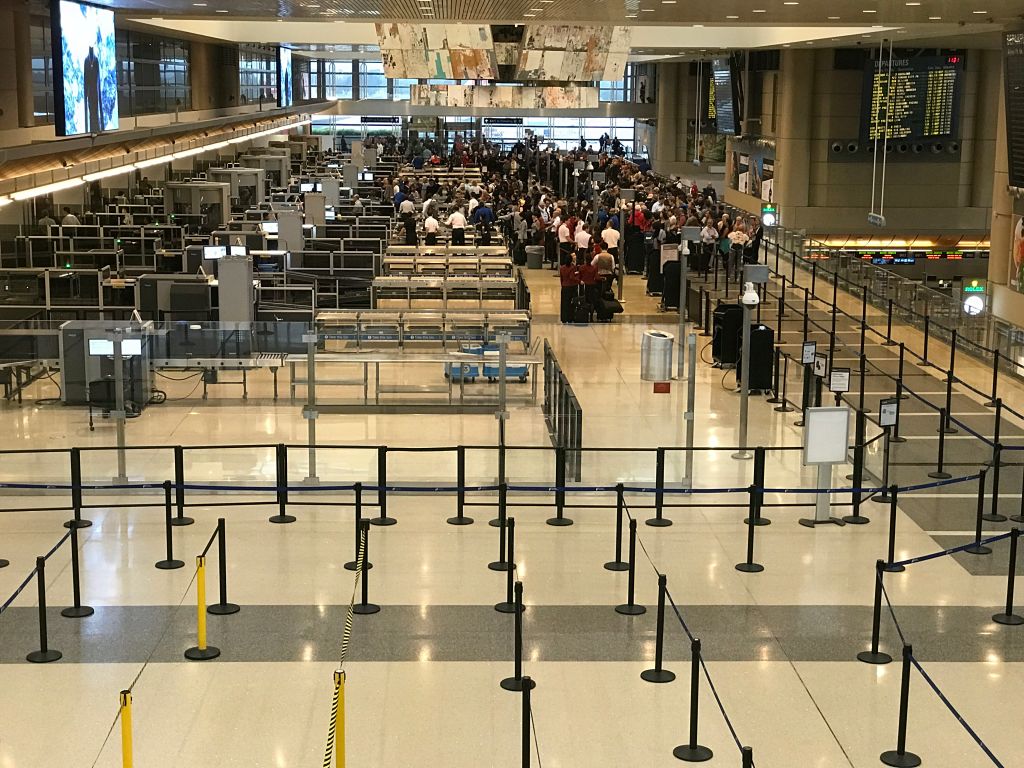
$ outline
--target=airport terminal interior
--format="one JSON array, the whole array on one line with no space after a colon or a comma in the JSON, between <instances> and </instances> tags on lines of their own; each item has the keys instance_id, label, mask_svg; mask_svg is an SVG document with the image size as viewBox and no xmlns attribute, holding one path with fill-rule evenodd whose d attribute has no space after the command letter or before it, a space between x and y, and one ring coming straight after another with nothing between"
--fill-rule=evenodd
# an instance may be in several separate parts
<instances>
[{"instance_id":1,"label":"airport terminal interior","mask_svg":"<svg viewBox=\"0 0 1024 768\"><path fill-rule=\"evenodd\" d=\"M5 768L513 768L644 768L692 763L749 768L980 768L1024 765L1019 725L1024 696L1024 556L1024 290L1024 5L1015 0L721 0L494 0L0 0L0 387L0 767Z\"/></svg>"}]
</instances>

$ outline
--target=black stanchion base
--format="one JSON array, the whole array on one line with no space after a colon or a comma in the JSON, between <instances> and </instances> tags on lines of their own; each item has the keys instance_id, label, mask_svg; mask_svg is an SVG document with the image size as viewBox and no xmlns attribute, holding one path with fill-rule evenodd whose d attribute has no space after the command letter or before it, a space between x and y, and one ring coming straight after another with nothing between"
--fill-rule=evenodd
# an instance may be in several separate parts
<instances>
[{"instance_id":1,"label":"black stanchion base","mask_svg":"<svg viewBox=\"0 0 1024 768\"><path fill-rule=\"evenodd\" d=\"M552 517L554 518L549 518L546 522L547 525L557 527L564 527L573 525L574 520L564 517Z\"/></svg>"},{"instance_id":2,"label":"black stanchion base","mask_svg":"<svg viewBox=\"0 0 1024 768\"><path fill-rule=\"evenodd\" d=\"M906 443L906 438L899 436L890 436L889 440L891 444L892 443Z\"/></svg>"},{"instance_id":3,"label":"black stanchion base","mask_svg":"<svg viewBox=\"0 0 1024 768\"><path fill-rule=\"evenodd\" d=\"M275 515L268 518L269 522L277 524L284 524L291 523L296 521L296 517L292 515L284 514L285 515L278 514L280 515Z\"/></svg>"},{"instance_id":4,"label":"black stanchion base","mask_svg":"<svg viewBox=\"0 0 1024 768\"><path fill-rule=\"evenodd\" d=\"M615 606L615 611L620 614L633 616L634 615L641 615L646 613L646 607L636 604L627 604L629 603Z\"/></svg>"},{"instance_id":5,"label":"black stanchion base","mask_svg":"<svg viewBox=\"0 0 1024 768\"><path fill-rule=\"evenodd\" d=\"M772 521L768 518L759 516L753 519L753 524L756 526L766 526L771 525ZM743 525L750 525L750 518L743 518Z\"/></svg>"},{"instance_id":6,"label":"black stanchion base","mask_svg":"<svg viewBox=\"0 0 1024 768\"><path fill-rule=\"evenodd\" d=\"M492 527L501 527L501 518L494 518L488 521L488 525Z\"/></svg>"},{"instance_id":7,"label":"black stanchion base","mask_svg":"<svg viewBox=\"0 0 1024 768\"><path fill-rule=\"evenodd\" d=\"M963 551L969 554L978 555L986 555L991 554L992 550L988 546L976 544L972 544L961 551Z\"/></svg>"},{"instance_id":8,"label":"black stanchion base","mask_svg":"<svg viewBox=\"0 0 1024 768\"><path fill-rule=\"evenodd\" d=\"M1006 516L996 513L987 513L982 515L982 520L990 522L1004 522L1008 520Z\"/></svg>"},{"instance_id":9,"label":"black stanchion base","mask_svg":"<svg viewBox=\"0 0 1024 768\"><path fill-rule=\"evenodd\" d=\"M397 519L386 516L377 516L369 519L369 524L377 526L391 526L397 524Z\"/></svg>"},{"instance_id":10,"label":"black stanchion base","mask_svg":"<svg viewBox=\"0 0 1024 768\"><path fill-rule=\"evenodd\" d=\"M883 493L871 496L870 500L876 503L883 504L891 504L891 497L887 492L883 492Z\"/></svg>"},{"instance_id":11,"label":"black stanchion base","mask_svg":"<svg viewBox=\"0 0 1024 768\"><path fill-rule=\"evenodd\" d=\"M804 427L805 426L805 422L803 420L799 420L801 421L794 422L794 426L800 427Z\"/></svg>"},{"instance_id":12,"label":"black stanchion base","mask_svg":"<svg viewBox=\"0 0 1024 768\"><path fill-rule=\"evenodd\" d=\"M241 610L239 605L231 603L219 603L208 606L207 612L212 615L229 615L237 613Z\"/></svg>"},{"instance_id":13,"label":"black stanchion base","mask_svg":"<svg viewBox=\"0 0 1024 768\"><path fill-rule=\"evenodd\" d=\"M802 518L797 521L801 526L813 528L819 525L834 524L841 527L846 525L842 519L835 517L830 517L824 520L819 520L812 518Z\"/></svg>"},{"instance_id":14,"label":"black stanchion base","mask_svg":"<svg viewBox=\"0 0 1024 768\"><path fill-rule=\"evenodd\" d=\"M992 616L994 622L1002 625L1013 626L1024 624L1024 617L1016 614L999 613Z\"/></svg>"},{"instance_id":15,"label":"black stanchion base","mask_svg":"<svg viewBox=\"0 0 1024 768\"><path fill-rule=\"evenodd\" d=\"M4 559L0 559L0 568L8 567L11 563L9 561Z\"/></svg>"},{"instance_id":16,"label":"black stanchion base","mask_svg":"<svg viewBox=\"0 0 1024 768\"><path fill-rule=\"evenodd\" d=\"M509 614L513 614L521 610L515 602L503 602L495 604L494 608L497 612Z\"/></svg>"},{"instance_id":17,"label":"black stanchion base","mask_svg":"<svg viewBox=\"0 0 1024 768\"><path fill-rule=\"evenodd\" d=\"M461 526L473 524L474 520L471 518L463 516L457 516L451 517L446 520L447 524L455 526Z\"/></svg>"},{"instance_id":18,"label":"black stanchion base","mask_svg":"<svg viewBox=\"0 0 1024 768\"><path fill-rule=\"evenodd\" d=\"M1011 521L1024 523L1024 515L1014 515L1009 517L1010 522Z\"/></svg>"},{"instance_id":19,"label":"black stanchion base","mask_svg":"<svg viewBox=\"0 0 1024 768\"><path fill-rule=\"evenodd\" d=\"M500 687L506 691L520 692L524 690L524 678L509 677L500 681ZM536 686L536 681L530 678L528 688L532 691Z\"/></svg>"},{"instance_id":20,"label":"black stanchion base","mask_svg":"<svg viewBox=\"0 0 1024 768\"><path fill-rule=\"evenodd\" d=\"M888 664L892 662L892 658L888 653L880 652L863 651L858 653L856 659L864 663L878 665Z\"/></svg>"},{"instance_id":21,"label":"black stanchion base","mask_svg":"<svg viewBox=\"0 0 1024 768\"><path fill-rule=\"evenodd\" d=\"M988 401L983 404L986 407L995 407L997 403L993 400Z\"/></svg>"},{"instance_id":22,"label":"black stanchion base","mask_svg":"<svg viewBox=\"0 0 1024 768\"><path fill-rule=\"evenodd\" d=\"M897 343L890 340L889 340L882 342L882 346L890 347L895 346L897 346Z\"/></svg>"},{"instance_id":23,"label":"black stanchion base","mask_svg":"<svg viewBox=\"0 0 1024 768\"><path fill-rule=\"evenodd\" d=\"M196 647L187 649L184 654L185 658L191 660L202 661L215 659L221 655L220 649L213 646L208 646L203 649Z\"/></svg>"},{"instance_id":24,"label":"black stanchion base","mask_svg":"<svg viewBox=\"0 0 1024 768\"><path fill-rule=\"evenodd\" d=\"M155 563L155 568L163 570L171 570L181 568L184 566L184 562L180 560L172 559L168 560L162 560Z\"/></svg>"},{"instance_id":25,"label":"black stanchion base","mask_svg":"<svg viewBox=\"0 0 1024 768\"><path fill-rule=\"evenodd\" d=\"M46 651L39 650L31 652L26 656L26 660L33 663L47 663L59 660L62 656L62 652L51 649Z\"/></svg>"},{"instance_id":26,"label":"black stanchion base","mask_svg":"<svg viewBox=\"0 0 1024 768\"><path fill-rule=\"evenodd\" d=\"M699 745L694 746L686 745L677 746L673 751L673 756L680 760L690 762L704 762L710 760L713 756L712 750L706 747Z\"/></svg>"},{"instance_id":27,"label":"black stanchion base","mask_svg":"<svg viewBox=\"0 0 1024 768\"><path fill-rule=\"evenodd\" d=\"M928 477L934 479L951 479L952 475L944 471L934 471L927 474Z\"/></svg>"},{"instance_id":28,"label":"black stanchion base","mask_svg":"<svg viewBox=\"0 0 1024 768\"><path fill-rule=\"evenodd\" d=\"M640 676L642 680L653 683L666 683L674 681L676 676L673 672L663 669L649 669L642 672Z\"/></svg>"},{"instance_id":29,"label":"black stanchion base","mask_svg":"<svg viewBox=\"0 0 1024 768\"><path fill-rule=\"evenodd\" d=\"M510 570L510 564L506 561L495 561L488 564L488 568L493 571L506 571Z\"/></svg>"},{"instance_id":30,"label":"black stanchion base","mask_svg":"<svg viewBox=\"0 0 1024 768\"><path fill-rule=\"evenodd\" d=\"M607 570L618 572L627 571L629 567L628 563L623 561L609 561L602 566Z\"/></svg>"},{"instance_id":31,"label":"black stanchion base","mask_svg":"<svg viewBox=\"0 0 1024 768\"><path fill-rule=\"evenodd\" d=\"M353 613L359 615L370 615L378 613L381 609L379 605L371 603L359 603L354 606Z\"/></svg>"},{"instance_id":32,"label":"black stanchion base","mask_svg":"<svg viewBox=\"0 0 1024 768\"><path fill-rule=\"evenodd\" d=\"M776 412L782 412L784 413L793 411L797 409L790 406L784 401L783 404L773 409Z\"/></svg>"},{"instance_id":33,"label":"black stanchion base","mask_svg":"<svg viewBox=\"0 0 1024 768\"><path fill-rule=\"evenodd\" d=\"M93 615L95 611L91 606L80 606L78 607L69 607L61 610L61 616L68 618L83 618Z\"/></svg>"},{"instance_id":34,"label":"black stanchion base","mask_svg":"<svg viewBox=\"0 0 1024 768\"><path fill-rule=\"evenodd\" d=\"M882 570L887 573L899 573L906 571L905 566L896 564L885 564L882 566Z\"/></svg>"},{"instance_id":35,"label":"black stanchion base","mask_svg":"<svg viewBox=\"0 0 1024 768\"><path fill-rule=\"evenodd\" d=\"M67 528L69 529L73 527L79 529L89 527L92 525L92 521L84 519L80 520L71 519L63 523L63 527Z\"/></svg>"},{"instance_id":36,"label":"black stanchion base","mask_svg":"<svg viewBox=\"0 0 1024 768\"><path fill-rule=\"evenodd\" d=\"M842 521L848 524L859 525L870 523L870 519L860 514L855 514L842 517Z\"/></svg>"},{"instance_id":37,"label":"black stanchion base","mask_svg":"<svg viewBox=\"0 0 1024 768\"><path fill-rule=\"evenodd\" d=\"M645 524L651 527L670 527L673 523L672 521L666 518L662 517L655 517L646 520Z\"/></svg>"},{"instance_id":38,"label":"black stanchion base","mask_svg":"<svg viewBox=\"0 0 1024 768\"><path fill-rule=\"evenodd\" d=\"M171 520L171 525L177 527L181 527L191 525L195 522L193 518L185 516L181 517L173 517Z\"/></svg>"},{"instance_id":39,"label":"black stanchion base","mask_svg":"<svg viewBox=\"0 0 1024 768\"><path fill-rule=\"evenodd\" d=\"M353 572L359 569L358 564L354 561L349 561L344 564L343 567L345 569ZM372 569L373 567L372 563L366 563L365 568L366 566L367 570Z\"/></svg>"},{"instance_id":40,"label":"black stanchion base","mask_svg":"<svg viewBox=\"0 0 1024 768\"><path fill-rule=\"evenodd\" d=\"M880 759L883 764L897 768L915 768L922 764L921 758L915 754L910 752L906 752L900 753L896 751L887 751L880 754Z\"/></svg>"},{"instance_id":41,"label":"black stanchion base","mask_svg":"<svg viewBox=\"0 0 1024 768\"><path fill-rule=\"evenodd\" d=\"M957 434L959 430L953 427L945 427L940 431L944 434L948 435ZM937 433L941 430L936 430Z\"/></svg>"},{"instance_id":42,"label":"black stanchion base","mask_svg":"<svg viewBox=\"0 0 1024 768\"><path fill-rule=\"evenodd\" d=\"M764 571L764 566L758 563L750 562L744 562L735 565L735 569L738 571L748 573L758 573Z\"/></svg>"}]
</instances>

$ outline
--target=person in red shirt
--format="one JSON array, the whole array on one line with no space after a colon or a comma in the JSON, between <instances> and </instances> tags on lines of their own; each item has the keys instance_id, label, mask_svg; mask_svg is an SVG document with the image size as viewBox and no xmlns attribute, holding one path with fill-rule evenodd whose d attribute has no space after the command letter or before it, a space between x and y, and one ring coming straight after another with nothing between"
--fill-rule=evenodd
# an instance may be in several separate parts
<instances>
[{"instance_id":1,"label":"person in red shirt","mask_svg":"<svg viewBox=\"0 0 1024 768\"><path fill-rule=\"evenodd\" d=\"M560 319L563 324L572 322L571 302L580 292L579 286L581 285L579 270L576 263L574 252L559 269L561 288Z\"/></svg>"},{"instance_id":2,"label":"person in red shirt","mask_svg":"<svg viewBox=\"0 0 1024 768\"><path fill-rule=\"evenodd\" d=\"M588 259L579 265L578 274L579 283L583 286L584 295L592 312L597 300L600 296L603 285L599 273L597 266Z\"/></svg>"}]
</instances>

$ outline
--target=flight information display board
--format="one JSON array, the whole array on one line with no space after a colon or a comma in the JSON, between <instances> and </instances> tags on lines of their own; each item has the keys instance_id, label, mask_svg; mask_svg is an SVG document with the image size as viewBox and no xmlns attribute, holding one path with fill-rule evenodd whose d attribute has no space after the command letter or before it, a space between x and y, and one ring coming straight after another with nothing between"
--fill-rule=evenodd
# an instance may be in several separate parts
<instances>
[{"instance_id":1,"label":"flight information display board","mask_svg":"<svg viewBox=\"0 0 1024 768\"><path fill-rule=\"evenodd\" d=\"M712 75L714 87L713 100L716 123L719 133L733 135L740 135L738 104L738 85L730 58L712 60Z\"/></svg>"},{"instance_id":2,"label":"flight information display board","mask_svg":"<svg viewBox=\"0 0 1024 768\"><path fill-rule=\"evenodd\" d=\"M959 137L959 118L963 73L963 56L956 54L952 55L893 59L890 76L889 62L883 59L880 71L877 62L870 62L865 67L862 104L861 140L867 142L877 140L920 140Z\"/></svg>"},{"instance_id":3,"label":"flight information display board","mask_svg":"<svg viewBox=\"0 0 1024 768\"><path fill-rule=\"evenodd\" d=\"M1005 80L1005 106L1009 184L1013 187L1024 187L1024 33L1015 32L1004 34Z\"/></svg>"}]
</instances>

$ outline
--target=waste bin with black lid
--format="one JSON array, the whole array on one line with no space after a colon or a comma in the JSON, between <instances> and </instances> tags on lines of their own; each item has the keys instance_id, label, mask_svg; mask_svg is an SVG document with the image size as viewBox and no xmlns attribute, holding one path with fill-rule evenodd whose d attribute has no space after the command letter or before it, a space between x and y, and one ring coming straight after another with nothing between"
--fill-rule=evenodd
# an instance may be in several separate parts
<instances>
[{"instance_id":1,"label":"waste bin with black lid","mask_svg":"<svg viewBox=\"0 0 1024 768\"><path fill-rule=\"evenodd\" d=\"M525 250L527 260L526 265L528 269L542 269L544 257L544 246L526 246Z\"/></svg>"}]
</instances>

